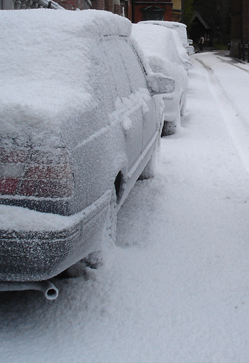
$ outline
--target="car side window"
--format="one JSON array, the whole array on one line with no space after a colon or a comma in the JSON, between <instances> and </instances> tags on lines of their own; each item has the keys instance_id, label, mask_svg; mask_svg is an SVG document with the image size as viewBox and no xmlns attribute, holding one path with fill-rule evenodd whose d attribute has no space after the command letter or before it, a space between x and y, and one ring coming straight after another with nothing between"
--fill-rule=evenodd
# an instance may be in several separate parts
<instances>
[{"instance_id":1,"label":"car side window","mask_svg":"<svg viewBox=\"0 0 249 363\"><path fill-rule=\"evenodd\" d=\"M122 46L120 49L122 59L124 63L128 75L132 90L132 92L136 92L139 88L147 88L146 79L145 80L145 75L142 64L137 53L136 53L135 49L132 44L129 44L127 40L123 39L120 39Z\"/></svg>"},{"instance_id":2,"label":"car side window","mask_svg":"<svg viewBox=\"0 0 249 363\"><path fill-rule=\"evenodd\" d=\"M97 102L97 105L100 105L108 111L106 112L111 112L114 108L114 87L115 89L114 80L110 76L110 72L105 55L102 42L97 47L92 50L91 57L91 68L90 72L91 76L91 87L93 88L95 101Z\"/></svg>"},{"instance_id":3,"label":"car side window","mask_svg":"<svg viewBox=\"0 0 249 363\"><path fill-rule=\"evenodd\" d=\"M108 61L108 66L111 71L112 77L114 80L117 93L117 96L124 97L128 97L131 93L131 89L129 79L127 74L127 70L125 69L123 61L121 57L120 50L121 45L119 41L115 38L106 36L105 39L105 49L106 57Z\"/></svg>"},{"instance_id":4,"label":"car side window","mask_svg":"<svg viewBox=\"0 0 249 363\"><path fill-rule=\"evenodd\" d=\"M181 62L177 48L177 46L174 39L172 33L168 40L168 44L167 44L170 50L170 52L168 52L168 56L172 62L178 64L178 65L182 63Z\"/></svg>"},{"instance_id":5,"label":"car side window","mask_svg":"<svg viewBox=\"0 0 249 363\"><path fill-rule=\"evenodd\" d=\"M105 57L103 54L103 47L101 43L97 42L91 42L92 48L87 54L91 65L85 73L85 77L88 76L87 80L88 84L88 91L91 96L83 109L80 109L78 115L75 109L75 117L73 117L70 123L64 123L63 128L63 139L65 143L69 145L72 149L81 145L82 141L87 139L92 135L93 135L109 124L109 118L108 114L112 112L115 108L114 101L115 88L113 79L110 78L110 71L106 64Z\"/></svg>"}]
</instances>

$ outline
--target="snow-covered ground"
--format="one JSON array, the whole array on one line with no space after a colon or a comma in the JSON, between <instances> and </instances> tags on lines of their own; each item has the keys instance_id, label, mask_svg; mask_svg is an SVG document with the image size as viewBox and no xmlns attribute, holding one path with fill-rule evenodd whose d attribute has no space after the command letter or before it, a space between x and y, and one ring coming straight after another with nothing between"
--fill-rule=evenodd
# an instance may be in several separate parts
<instances>
[{"instance_id":1,"label":"snow-covered ground","mask_svg":"<svg viewBox=\"0 0 249 363\"><path fill-rule=\"evenodd\" d=\"M137 182L135 187L119 213L117 247L110 248L109 257L98 270L88 270L88 279L80 278L59 281L60 295L56 301L48 301L38 292L0 293L0 363L19 363L58 363L245 363L249 362L249 169L249 126L248 122L249 106L248 102L249 66L232 61L227 57L212 53L201 53L192 56L193 69L189 71L189 85L187 110L178 133L162 140L157 174L154 179Z\"/></svg>"}]
</instances>

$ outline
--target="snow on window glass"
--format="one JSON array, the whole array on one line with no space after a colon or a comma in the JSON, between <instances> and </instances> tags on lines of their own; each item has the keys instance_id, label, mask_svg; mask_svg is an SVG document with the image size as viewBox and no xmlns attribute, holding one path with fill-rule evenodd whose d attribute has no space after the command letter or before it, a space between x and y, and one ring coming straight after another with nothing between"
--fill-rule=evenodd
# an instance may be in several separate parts
<instances>
[{"instance_id":1,"label":"snow on window glass","mask_svg":"<svg viewBox=\"0 0 249 363\"><path fill-rule=\"evenodd\" d=\"M114 109L114 101L117 96L115 90L114 80L106 59L106 56L104 51L103 42L97 41L92 43L93 46L91 52L89 52L89 60L91 64L89 72L91 76L90 79L93 92L93 100L92 107L87 110L83 110L83 112L75 117L71 118L70 123L65 123L62 128L63 130L63 139L67 145L70 145L70 148L76 148L83 143L87 143L89 138L93 137L94 133L101 133L101 130L107 126L110 121L108 116Z\"/></svg>"},{"instance_id":2,"label":"snow on window glass","mask_svg":"<svg viewBox=\"0 0 249 363\"><path fill-rule=\"evenodd\" d=\"M111 70L112 78L114 79L117 90L117 96L121 97L121 98L130 96L131 90L131 89L127 73L124 67L124 66L120 53L119 47L121 47L122 43L116 39L114 38L110 38L106 37L105 40L105 49L108 61L108 64Z\"/></svg>"},{"instance_id":3,"label":"snow on window glass","mask_svg":"<svg viewBox=\"0 0 249 363\"><path fill-rule=\"evenodd\" d=\"M121 39L122 45L122 47L120 47L121 56L125 66L131 85L133 93L134 92L138 90L140 88L147 88L145 77L145 75L142 69L142 65L140 60L131 45L126 42L128 41L122 40Z\"/></svg>"}]
</instances>

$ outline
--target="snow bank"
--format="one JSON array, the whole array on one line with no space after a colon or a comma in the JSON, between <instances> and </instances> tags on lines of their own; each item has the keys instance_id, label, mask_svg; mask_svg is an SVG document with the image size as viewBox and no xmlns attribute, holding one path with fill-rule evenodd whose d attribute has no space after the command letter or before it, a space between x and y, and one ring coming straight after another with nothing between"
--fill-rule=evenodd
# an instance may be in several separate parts
<instances>
[{"instance_id":1,"label":"snow bank","mask_svg":"<svg viewBox=\"0 0 249 363\"><path fill-rule=\"evenodd\" d=\"M91 10L75 12L71 11L56 11L43 9L28 11L0 11L0 18L1 29L0 36L0 55L1 59L0 78L0 126L2 131L10 132L19 131L18 125L23 124L40 126L41 130L45 127L54 128L59 127L62 121L76 116L81 112L94 106L93 91L91 87L91 75L89 71L91 64L91 60L88 56L89 52L93 46L97 46L98 39L105 35L115 35L129 36L131 29L131 23L126 19L108 12Z\"/></svg>"}]
</instances>

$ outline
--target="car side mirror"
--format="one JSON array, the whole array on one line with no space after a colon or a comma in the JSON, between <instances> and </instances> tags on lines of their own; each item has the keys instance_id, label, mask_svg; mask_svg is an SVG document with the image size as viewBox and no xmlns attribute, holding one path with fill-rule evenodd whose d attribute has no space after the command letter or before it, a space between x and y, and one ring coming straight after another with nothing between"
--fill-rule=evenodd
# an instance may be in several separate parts
<instances>
[{"instance_id":1,"label":"car side mirror","mask_svg":"<svg viewBox=\"0 0 249 363\"><path fill-rule=\"evenodd\" d=\"M166 76L161 73L150 73L146 75L148 85L151 90L153 94L159 94L172 93L175 89L175 80L172 78Z\"/></svg>"}]
</instances>

